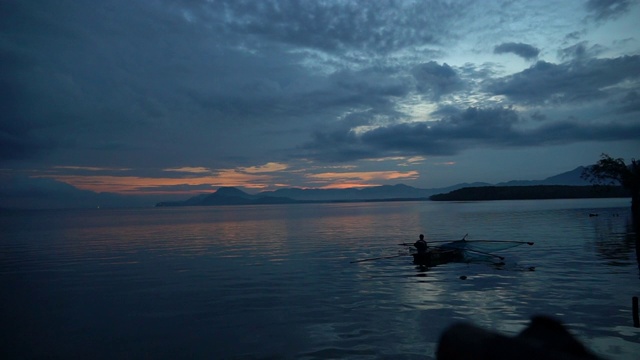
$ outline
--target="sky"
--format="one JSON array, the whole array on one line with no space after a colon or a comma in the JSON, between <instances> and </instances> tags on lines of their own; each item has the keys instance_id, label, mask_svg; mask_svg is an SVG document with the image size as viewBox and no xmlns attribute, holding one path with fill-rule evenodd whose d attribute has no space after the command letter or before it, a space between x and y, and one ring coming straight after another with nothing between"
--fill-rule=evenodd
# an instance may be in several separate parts
<instances>
[{"instance_id":1,"label":"sky","mask_svg":"<svg viewBox=\"0 0 640 360\"><path fill-rule=\"evenodd\" d=\"M53 193L81 194L110 193L124 198L185 199L198 193L210 193L223 186L234 186L251 193L288 187L335 188L404 184L420 188L435 188L476 181L494 183L513 180L538 180L596 162L602 153L630 160L640 153L640 2L632 0L502 1L441 0L419 1L161 0L45 1L0 1L0 207L19 202L20 197L43 198Z\"/></svg>"}]
</instances>

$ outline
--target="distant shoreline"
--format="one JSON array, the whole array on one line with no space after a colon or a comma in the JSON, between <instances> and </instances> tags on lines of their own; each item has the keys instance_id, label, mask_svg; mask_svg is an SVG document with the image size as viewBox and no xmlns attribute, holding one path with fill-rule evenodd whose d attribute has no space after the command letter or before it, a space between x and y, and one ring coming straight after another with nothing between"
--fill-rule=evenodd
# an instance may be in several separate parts
<instances>
[{"instance_id":1,"label":"distant shoreline","mask_svg":"<svg viewBox=\"0 0 640 360\"><path fill-rule=\"evenodd\" d=\"M227 203L214 203L202 204L204 203L187 204L183 202L161 202L156 204L155 207L174 207L197 206L231 206L254 205L279 205L302 204L316 204L349 203L385 202L406 202L427 201L431 201L431 199L427 197L422 197L420 198L395 198L373 199L350 199L322 200L295 200L287 199L287 201L277 202L278 201L268 202L262 201L235 203L231 202Z\"/></svg>"},{"instance_id":2,"label":"distant shoreline","mask_svg":"<svg viewBox=\"0 0 640 360\"><path fill-rule=\"evenodd\" d=\"M163 202L156 204L156 207L209 206L258 205L299 204L361 203L382 202L421 201L481 201L504 200L532 200L565 199L610 198L626 198L630 197L627 190L619 186L591 186L551 185L532 185L528 186L491 186L467 187L446 193L436 194L429 197L398 197L390 198L314 200L264 196L256 198L249 196L228 196L222 195L210 197L208 201L201 199L194 201Z\"/></svg>"},{"instance_id":3,"label":"distant shoreline","mask_svg":"<svg viewBox=\"0 0 640 360\"><path fill-rule=\"evenodd\" d=\"M535 185L533 186L495 186L469 187L460 189L443 194L437 194L430 197L430 200L437 201L475 201L498 200L535 200L558 199L610 198L631 198L629 191L620 186L577 186L555 185Z\"/></svg>"}]
</instances>

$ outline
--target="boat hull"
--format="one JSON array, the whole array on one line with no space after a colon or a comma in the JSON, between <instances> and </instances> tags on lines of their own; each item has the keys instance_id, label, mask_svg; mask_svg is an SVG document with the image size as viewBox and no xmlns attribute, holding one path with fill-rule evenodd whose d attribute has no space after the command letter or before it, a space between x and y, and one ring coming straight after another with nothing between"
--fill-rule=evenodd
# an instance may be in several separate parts
<instances>
[{"instance_id":1,"label":"boat hull","mask_svg":"<svg viewBox=\"0 0 640 360\"><path fill-rule=\"evenodd\" d=\"M458 249L430 249L424 253L412 253L414 263L419 265L428 266L433 266L450 262L460 261L464 260L464 255L462 250Z\"/></svg>"}]
</instances>

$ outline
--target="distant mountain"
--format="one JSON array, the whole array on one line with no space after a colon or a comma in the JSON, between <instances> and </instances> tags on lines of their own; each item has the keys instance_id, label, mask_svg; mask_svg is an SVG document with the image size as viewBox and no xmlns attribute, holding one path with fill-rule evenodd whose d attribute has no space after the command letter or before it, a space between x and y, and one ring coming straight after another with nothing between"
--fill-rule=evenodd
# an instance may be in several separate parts
<instances>
[{"instance_id":1,"label":"distant mountain","mask_svg":"<svg viewBox=\"0 0 640 360\"><path fill-rule=\"evenodd\" d=\"M316 189L286 188L273 191L266 191L253 195L244 192L234 187L223 187L211 194L199 195L183 201L161 202L155 206L182 206L241 205L264 204L283 204L317 202L379 201L402 200L426 200L437 194L448 193L465 188L532 186L548 185L586 186L590 184L580 177L585 167L578 167L576 169L541 180L525 181L511 181L495 185L480 182L470 183L463 183L443 188L421 189L402 184L377 186L364 188L332 189Z\"/></svg>"},{"instance_id":2,"label":"distant mountain","mask_svg":"<svg viewBox=\"0 0 640 360\"><path fill-rule=\"evenodd\" d=\"M582 174L586 168L582 166L575 168L574 170L550 177L544 180L542 185L564 185L585 186L592 185L589 181L582 178Z\"/></svg>"},{"instance_id":3,"label":"distant mountain","mask_svg":"<svg viewBox=\"0 0 640 360\"><path fill-rule=\"evenodd\" d=\"M431 194L431 195L440 193L453 191L459 189L470 187L476 187L493 186L492 184L483 182L475 182L471 183L460 183L452 186L440 188L436 188L428 189Z\"/></svg>"},{"instance_id":4,"label":"distant mountain","mask_svg":"<svg viewBox=\"0 0 640 360\"><path fill-rule=\"evenodd\" d=\"M579 167L573 170L541 180L520 180L497 184L481 183L462 183L447 187L423 189L400 184L379 186L357 189L309 189L291 188L272 191L267 191L252 195L235 188L221 188L214 193L203 194L183 200L177 194L161 195L154 194L142 195L124 195L106 192L102 193L79 189L63 182L45 178L36 178L21 176L0 179L0 209L51 209L74 208L108 208L131 207L164 206L230 205L247 204L280 204L312 202L386 201L403 200L425 200L434 194L446 193L466 187L548 185L590 185L580 177L584 167Z\"/></svg>"},{"instance_id":5,"label":"distant mountain","mask_svg":"<svg viewBox=\"0 0 640 360\"><path fill-rule=\"evenodd\" d=\"M264 204L283 204L294 203L298 201L287 198L261 195L251 195L233 187L222 187L212 194L206 195L199 195L191 198L185 201L162 202L157 204L158 207L175 206L202 206L225 205L241 205Z\"/></svg>"},{"instance_id":6,"label":"distant mountain","mask_svg":"<svg viewBox=\"0 0 640 360\"><path fill-rule=\"evenodd\" d=\"M133 196L105 192L101 193L79 189L66 183L46 178L33 178L25 176L17 176L9 179L0 180L0 207L7 209L54 209L77 208L96 208L147 207L151 206L161 199L153 196Z\"/></svg>"},{"instance_id":7,"label":"distant mountain","mask_svg":"<svg viewBox=\"0 0 640 360\"><path fill-rule=\"evenodd\" d=\"M355 188L341 189L311 189L289 188L262 192L257 195L285 197L296 200L305 201L338 201L369 200L378 199L382 200L402 198L427 198L435 192L433 190L416 188L402 184L396 185L387 185L371 187L360 189Z\"/></svg>"},{"instance_id":8,"label":"distant mountain","mask_svg":"<svg viewBox=\"0 0 640 360\"><path fill-rule=\"evenodd\" d=\"M400 183L399 185L387 185L361 189L307 189L291 188L272 191L267 191L252 195L232 187L224 187L209 195L199 195L184 201L161 202L156 205L160 207L171 206L189 206L238 205L277 204L284 204L318 202L374 201L397 200L427 200L430 195L434 194L433 190L418 189Z\"/></svg>"},{"instance_id":9,"label":"distant mountain","mask_svg":"<svg viewBox=\"0 0 640 360\"><path fill-rule=\"evenodd\" d=\"M547 185L559 185L582 186L587 186L592 184L586 180L581 178L582 174L586 167L580 166L573 170L549 177L543 180L517 180L499 183L495 186L524 186Z\"/></svg>"},{"instance_id":10,"label":"distant mountain","mask_svg":"<svg viewBox=\"0 0 640 360\"><path fill-rule=\"evenodd\" d=\"M271 196L281 196L296 200L313 201L340 201L402 199L414 199L427 198L436 194L449 192L460 189L470 187L497 186L522 186L545 185L559 185L582 186L590 185L590 183L580 177L585 167L577 167L576 169L541 180L519 180L500 183L495 185L481 182L467 183L462 183L447 187L441 188L422 189L409 186L403 184L378 186L360 189L353 188L347 189L310 189L290 188L261 192L260 195Z\"/></svg>"}]
</instances>

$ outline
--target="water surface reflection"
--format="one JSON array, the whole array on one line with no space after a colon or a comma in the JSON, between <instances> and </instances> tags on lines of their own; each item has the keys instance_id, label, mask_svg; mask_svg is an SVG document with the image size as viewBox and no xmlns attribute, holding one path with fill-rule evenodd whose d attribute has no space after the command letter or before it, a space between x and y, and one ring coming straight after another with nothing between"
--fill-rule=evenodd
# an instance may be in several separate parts
<instances>
[{"instance_id":1,"label":"water surface reflection","mask_svg":"<svg viewBox=\"0 0 640 360\"><path fill-rule=\"evenodd\" d=\"M1 213L0 271L3 295L0 314L13 331L2 337L9 358L66 357L115 358L149 357L240 358L432 358L439 335L453 322L462 320L508 334L518 333L533 314L546 314L558 317L588 346L611 359L636 359L640 349L640 332L631 326L630 299L637 294L639 276L638 247L626 200L600 200L457 203L417 202L152 209ZM431 239L457 240L469 232L469 239L485 239L531 241L536 244L508 250L503 267L484 263L448 264L427 269L416 267L400 243L414 241L421 232ZM403 254L399 257L352 264L351 260Z\"/></svg>"}]
</instances>

